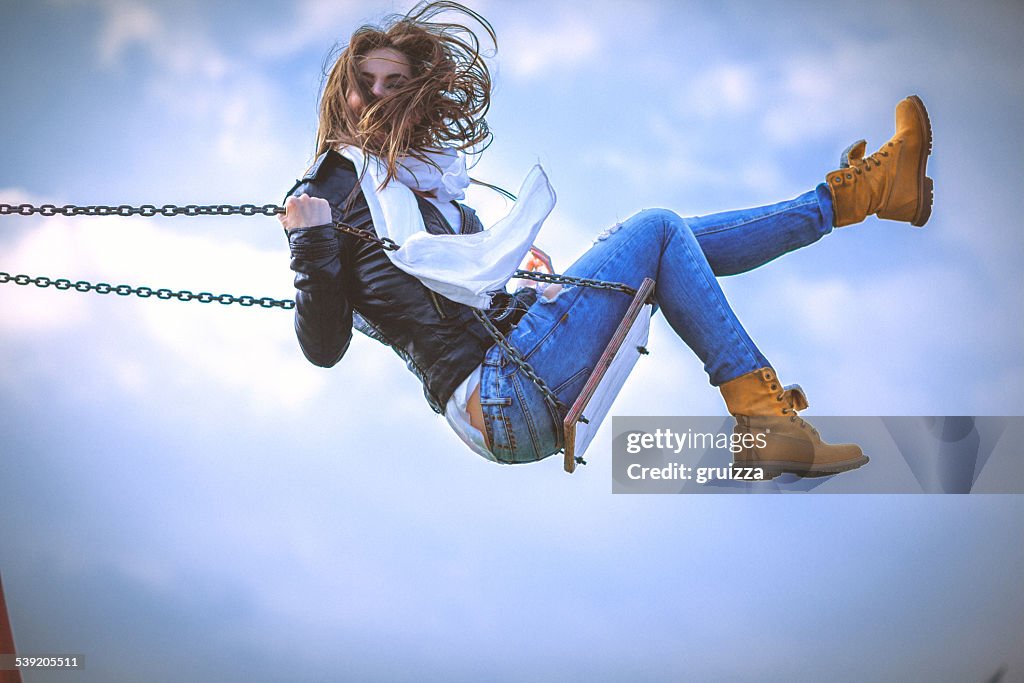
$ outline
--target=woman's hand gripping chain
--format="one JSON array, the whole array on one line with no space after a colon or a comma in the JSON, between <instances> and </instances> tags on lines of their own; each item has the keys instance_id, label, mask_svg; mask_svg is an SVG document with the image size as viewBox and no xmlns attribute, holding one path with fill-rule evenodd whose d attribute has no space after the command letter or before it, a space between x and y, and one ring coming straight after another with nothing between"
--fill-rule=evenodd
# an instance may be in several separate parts
<instances>
[{"instance_id":1,"label":"woman's hand gripping chain","mask_svg":"<svg viewBox=\"0 0 1024 683\"><path fill-rule=\"evenodd\" d=\"M286 213L277 217L287 231L295 229L325 225L333 223L330 205L327 201L321 198L314 198L304 193L298 197L292 196L288 197L284 205Z\"/></svg>"}]
</instances>

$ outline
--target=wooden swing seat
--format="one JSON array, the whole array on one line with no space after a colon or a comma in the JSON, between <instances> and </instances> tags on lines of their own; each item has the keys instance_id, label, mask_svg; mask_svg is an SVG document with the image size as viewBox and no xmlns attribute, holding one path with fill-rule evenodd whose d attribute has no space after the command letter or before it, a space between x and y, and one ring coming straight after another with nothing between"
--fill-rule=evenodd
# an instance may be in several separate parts
<instances>
[{"instance_id":1,"label":"wooden swing seat","mask_svg":"<svg viewBox=\"0 0 1024 683\"><path fill-rule=\"evenodd\" d=\"M571 407L563 422L564 434L564 470L569 473L575 472L577 463L586 464L582 457L621 388L639 357L648 353L646 348L653 305L648 302L656 282L650 278L645 278L626 311L623 318L602 354L579 396Z\"/></svg>"}]
</instances>

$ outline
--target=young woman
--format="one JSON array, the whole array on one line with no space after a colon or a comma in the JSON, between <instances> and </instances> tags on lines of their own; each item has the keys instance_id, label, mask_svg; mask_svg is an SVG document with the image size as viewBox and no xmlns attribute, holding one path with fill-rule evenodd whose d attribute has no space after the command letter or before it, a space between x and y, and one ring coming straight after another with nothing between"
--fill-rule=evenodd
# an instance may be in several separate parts
<instances>
[{"instance_id":1,"label":"young woman","mask_svg":"<svg viewBox=\"0 0 1024 683\"><path fill-rule=\"evenodd\" d=\"M562 449L563 407L573 404L631 300L620 292L573 285L550 285L534 300L505 294L505 283L524 258L554 202L554 194L541 168L532 169L509 216L485 231L473 211L458 202L469 182L461 152L485 146L491 137L485 121L492 81L476 35L465 25L434 21L441 11L461 12L495 39L490 25L474 11L448 1L421 6L380 26L359 28L330 69L321 98L316 162L290 191L282 221L288 234L297 291L295 326L303 352L312 363L330 368L347 350L353 326L391 346L421 380L429 405L444 416L469 447L486 458L505 463L536 461ZM739 455L740 463L807 475L841 472L868 462L857 445L823 443L815 430L795 415L808 404L799 386L785 387L735 316L715 278L745 272L871 215L923 226L931 213L932 187L924 172L931 145L930 123L922 101L912 96L896 105L896 135L877 152L867 157L863 140L844 151L840 166L814 189L794 199L769 206L685 219L668 210L646 210L607 230L564 274L638 287L645 277L656 279L655 303L676 333L696 353L741 429L772 433L768 448ZM476 312L482 312L504 336L513 352L497 343ZM514 355L521 356L541 381L534 380ZM546 401L544 384L558 399Z\"/></svg>"}]
</instances>

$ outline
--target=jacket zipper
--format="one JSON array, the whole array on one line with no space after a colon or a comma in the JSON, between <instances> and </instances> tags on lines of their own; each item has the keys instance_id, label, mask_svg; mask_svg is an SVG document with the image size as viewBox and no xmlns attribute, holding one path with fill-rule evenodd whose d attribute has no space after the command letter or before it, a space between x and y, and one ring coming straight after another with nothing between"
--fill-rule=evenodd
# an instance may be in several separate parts
<instances>
[{"instance_id":1,"label":"jacket zipper","mask_svg":"<svg viewBox=\"0 0 1024 683\"><path fill-rule=\"evenodd\" d=\"M442 309L440 302L437 297L437 294L433 290L427 289L432 302L437 312L441 319L446 319L448 317Z\"/></svg>"},{"instance_id":2,"label":"jacket zipper","mask_svg":"<svg viewBox=\"0 0 1024 683\"><path fill-rule=\"evenodd\" d=\"M457 234L437 207L428 201L423 201L422 204L427 206L433 212L441 227L445 230L447 234ZM446 319L449 317L444 311L436 293L428 288L426 288L432 303L437 313L441 319ZM465 220L464 209L460 204L455 204L459 207L461 221L465 226Z\"/></svg>"}]
</instances>

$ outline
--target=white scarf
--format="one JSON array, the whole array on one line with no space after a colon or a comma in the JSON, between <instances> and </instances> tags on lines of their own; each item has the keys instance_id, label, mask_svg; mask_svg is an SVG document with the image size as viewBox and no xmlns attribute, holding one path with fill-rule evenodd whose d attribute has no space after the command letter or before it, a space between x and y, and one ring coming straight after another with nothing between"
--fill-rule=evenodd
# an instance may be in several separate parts
<instances>
[{"instance_id":1,"label":"white scarf","mask_svg":"<svg viewBox=\"0 0 1024 683\"><path fill-rule=\"evenodd\" d=\"M384 250L388 257L396 267L415 277L428 288L452 300L477 308L486 308L490 302L490 292L503 289L514 271L519 267L555 203L556 196L542 168L536 164L524 180L516 202L509 214L489 228L474 234L433 235L426 232L416 197L410 188L434 193L441 202L462 199L469 183L464 158L453 150L439 150L432 158L438 163L439 169L428 163L406 158L399 165L398 181L378 190L387 174L386 163L371 155L360 182L378 237L389 238L401 246L398 250ZM351 146L339 148L341 154L352 161L359 172L363 167L366 157L361 149Z\"/></svg>"}]
</instances>

